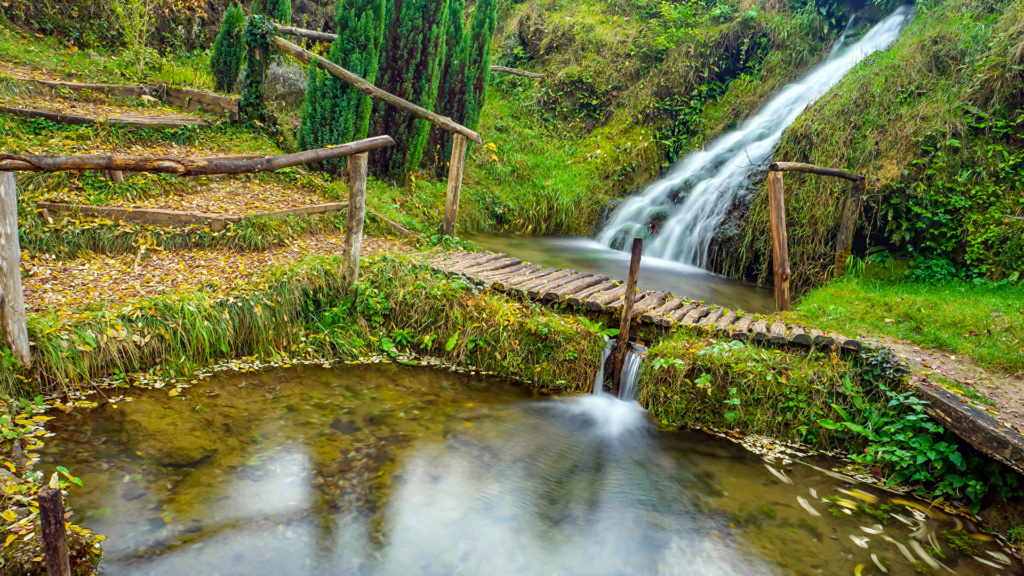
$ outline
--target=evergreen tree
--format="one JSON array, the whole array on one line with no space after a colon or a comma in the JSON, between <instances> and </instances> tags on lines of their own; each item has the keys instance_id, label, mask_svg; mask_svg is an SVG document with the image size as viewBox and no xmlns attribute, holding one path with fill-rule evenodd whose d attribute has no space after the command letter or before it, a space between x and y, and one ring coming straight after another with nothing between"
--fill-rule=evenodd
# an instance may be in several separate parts
<instances>
[{"instance_id":1,"label":"evergreen tree","mask_svg":"<svg viewBox=\"0 0 1024 576\"><path fill-rule=\"evenodd\" d=\"M250 14L263 14L268 16L276 22L287 25L291 24L292 9L291 4L291 0L254 0L250 10Z\"/></svg>"},{"instance_id":2,"label":"evergreen tree","mask_svg":"<svg viewBox=\"0 0 1024 576\"><path fill-rule=\"evenodd\" d=\"M215 79L217 90L230 91L237 81L245 51L243 35L245 20L245 15L240 6L230 5L224 15L219 33L216 37L211 58L211 69Z\"/></svg>"},{"instance_id":3,"label":"evergreen tree","mask_svg":"<svg viewBox=\"0 0 1024 576\"><path fill-rule=\"evenodd\" d=\"M466 64L470 38L465 27L465 0L450 0L449 11L449 23L445 42L446 46L446 56L439 81L439 91L434 111L461 123L465 114L465 84ZM424 156L424 169L433 170L439 177L446 174L452 146L452 134L436 126L431 126Z\"/></svg>"},{"instance_id":4,"label":"evergreen tree","mask_svg":"<svg viewBox=\"0 0 1024 576\"><path fill-rule=\"evenodd\" d=\"M392 0L392 19L386 23L384 44L382 48L382 63L377 84L380 88L427 109L433 109L437 97L441 66L445 61L445 41L448 22L448 0ZM429 130L429 121L417 119L410 114L379 101L374 108L373 124L375 133L391 135L397 145L377 151L370 156L371 167L378 176L400 179L419 167Z\"/></svg>"},{"instance_id":5,"label":"evergreen tree","mask_svg":"<svg viewBox=\"0 0 1024 576\"><path fill-rule=\"evenodd\" d=\"M496 13L498 0L479 0L472 20L466 76L466 93L465 116L462 123L475 131L479 124L480 115L485 102L487 88L490 76L491 51L493 38L496 27Z\"/></svg>"},{"instance_id":6,"label":"evergreen tree","mask_svg":"<svg viewBox=\"0 0 1024 576\"><path fill-rule=\"evenodd\" d=\"M312 63L309 70L308 85L298 136L298 146L305 150L340 144L367 137L373 104L368 96L317 67ZM328 59L372 83L376 83L383 33L385 0L349 0L344 7L339 0L336 19L338 38L332 43ZM339 174L346 164L345 158L326 162L315 167Z\"/></svg>"}]
</instances>

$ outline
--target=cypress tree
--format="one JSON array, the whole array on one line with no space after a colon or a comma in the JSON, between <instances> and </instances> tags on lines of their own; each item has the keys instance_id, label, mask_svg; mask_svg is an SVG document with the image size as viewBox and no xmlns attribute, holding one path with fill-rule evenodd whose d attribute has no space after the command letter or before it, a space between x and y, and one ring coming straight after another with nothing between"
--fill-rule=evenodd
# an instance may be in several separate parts
<instances>
[{"instance_id":1,"label":"cypress tree","mask_svg":"<svg viewBox=\"0 0 1024 576\"><path fill-rule=\"evenodd\" d=\"M216 37L211 58L211 70L216 81L217 90L230 91L234 86L239 74L245 50L243 35L245 19L244 13L240 6L230 5L224 15L219 33Z\"/></svg>"},{"instance_id":2,"label":"cypress tree","mask_svg":"<svg viewBox=\"0 0 1024 576\"><path fill-rule=\"evenodd\" d=\"M310 65L307 90L298 137L299 148L307 150L350 142L367 136L373 103L368 96L315 66L315 62ZM328 59L372 83L376 82L383 33L385 0L349 0L345 7L339 0L336 19L338 38L332 43ZM346 164L345 159L327 161L316 168L339 174Z\"/></svg>"},{"instance_id":3,"label":"cypress tree","mask_svg":"<svg viewBox=\"0 0 1024 576\"><path fill-rule=\"evenodd\" d=\"M466 64L470 37L465 27L465 0L450 0L449 11L449 23L445 40L446 48L446 56L439 80L439 91L434 111L461 123L465 113L465 84ZM445 176L451 152L452 142L452 134L438 127L431 125L424 155L424 169L432 170L439 176Z\"/></svg>"},{"instance_id":4,"label":"cypress tree","mask_svg":"<svg viewBox=\"0 0 1024 576\"><path fill-rule=\"evenodd\" d=\"M254 0L250 10L250 14L263 14L270 17L274 21L287 25L291 24L292 9L291 4L291 0Z\"/></svg>"},{"instance_id":5,"label":"cypress tree","mask_svg":"<svg viewBox=\"0 0 1024 576\"><path fill-rule=\"evenodd\" d=\"M445 60L445 40L448 21L448 0L393 0L392 18L385 26L386 37L382 49L382 63L377 84L380 88L428 109L433 109L437 97L441 66ZM370 157L371 167L378 176L399 179L419 168L430 125L426 120L419 120L408 113L378 101L374 109L373 125L375 133L391 135L397 145L374 152Z\"/></svg>"},{"instance_id":6,"label":"cypress tree","mask_svg":"<svg viewBox=\"0 0 1024 576\"><path fill-rule=\"evenodd\" d=\"M464 125L474 130L478 127L481 112L485 102L487 85L489 84L492 42L496 27L496 19L497 0L479 0L473 17L470 34L470 43L466 76L466 99Z\"/></svg>"}]
</instances>

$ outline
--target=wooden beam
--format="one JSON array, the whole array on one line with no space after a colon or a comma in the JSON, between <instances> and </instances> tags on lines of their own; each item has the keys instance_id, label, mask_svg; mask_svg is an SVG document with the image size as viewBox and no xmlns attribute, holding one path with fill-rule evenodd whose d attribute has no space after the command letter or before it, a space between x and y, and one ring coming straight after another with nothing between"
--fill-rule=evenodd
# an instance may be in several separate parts
<instances>
[{"instance_id":1,"label":"wooden beam","mask_svg":"<svg viewBox=\"0 0 1024 576\"><path fill-rule=\"evenodd\" d=\"M362 153L393 145L395 141L389 136L378 136L328 148L324 148L291 154L248 160L225 160L164 157L122 156L52 156L21 154L0 154L0 171L22 171L45 172L95 170L116 170L140 172L171 173L179 176L225 174L240 174L265 172Z\"/></svg>"},{"instance_id":2,"label":"wooden beam","mask_svg":"<svg viewBox=\"0 0 1024 576\"><path fill-rule=\"evenodd\" d=\"M838 169L822 167L810 164L789 162L774 162L769 167L769 171L774 172L797 172L842 178L855 182L865 180L864 176L857 175Z\"/></svg>"},{"instance_id":3,"label":"wooden beam","mask_svg":"<svg viewBox=\"0 0 1024 576\"><path fill-rule=\"evenodd\" d=\"M790 304L789 282L791 274L790 270L785 212L783 173L779 171L770 171L768 175L769 208L772 242L774 271L775 297L778 310L783 311L789 310Z\"/></svg>"},{"instance_id":4,"label":"wooden beam","mask_svg":"<svg viewBox=\"0 0 1024 576\"><path fill-rule=\"evenodd\" d=\"M237 120L239 111L239 101L236 99L208 92L173 87L164 84L154 87L155 93L162 97L165 103L191 111L201 108L206 112L222 116L227 113L232 120Z\"/></svg>"},{"instance_id":5,"label":"wooden beam","mask_svg":"<svg viewBox=\"0 0 1024 576\"><path fill-rule=\"evenodd\" d=\"M318 66L332 75L349 84L372 98L380 100L392 106L400 109L414 116L428 121L447 131L463 135L470 140L479 144L483 143L481 136L476 132L454 121L450 118L444 117L376 87L361 77L334 63L319 57L278 36L272 39L273 44L283 52L295 58L306 65L315 60Z\"/></svg>"},{"instance_id":6,"label":"wooden beam","mask_svg":"<svg viewBox=\"0 0 1024 576\"><path fill-rule=\"evenodd\" d=\"M355 156L348 161L349 183L349 207L344 245L344 256L342 274L342 282L345 289L349 290L358 283L359 263L362 244L363 229L365 221L365 206L366 186L368 167L368 153L362 153Z\"/></svg>"},{"instance_id":7,"label":"wooden beam","mask_svg":"<svg viewBox=\"0 0 1024 576\"><path fill-rule=\"evenodd\" d=\"M622 372L628 347L630 326L634 302L636 295L636 288L642 254L643 238L634 238L632 246L630 263L625 294L625 300L620 321L619 332L613 353L615 357L615 362L613 376L612 393L617 395L621 381Z\"/></svg>"},{"instance_id":8,"label":"wooden beam","mask_svg":"<svg viewBox=\"0 0 1024 576\"><path fill-rule=\"evenodd\" d=\"M108 124L132 128L155 129L168 129L189 126L200 126L204 127L211 125L205 120L190 116L159 115L123 114L104 117L96 117L63 113L51 110L5 106L0 105L0 113L29 118L41 118L68 125L89 125Z\"/></svg>"},{"instance_id":9,"label":"wooden beam","mask_svg":"<svg viewBox=\"0 0 1024 576\"><path fill-rule=\"evenodd\" d=\"M28 367L31 362L31 354L28 337L26 313L21 278L21 256L19 240L18 209L16 181L13 174L9 172L0 172L0 329L3 333L3 340L21 366Z\"/></svg>"},{"instance_id":10,"label":"wooden beam","mask_svg":"<svg viewBox=\"0 0 1024 576\"><path fill-rule=\"evenodd\" d=\"M465 160L469 140L461 134L455 133L451 156L447 188L446 204L442 226L442 236L454 236L456 220L458 215Z\"/></svg>"},{"instance_id":11,"label":"wooden beam","mask_svg":"<svg viewBox=\"0 0 1024 576\"><path fill-rule=\"evenodd\" d=\"M529 72L513 68L501 66L490 66L490 71L509 74L528 78L539 79L544 79L546 75L542 74Z\"/></svg>"},{"instance_id":12,"label":"wooden beam","mask_svg":"<svg viewBox=\"0 0 1024 576\"><path fill-rule=\"evenodd\" d=\"M311 39L320 42L332 42L337 39L337 35L329 33L282 25L278 23L274 23L275 28L279 34L301 37Z\"/></svg>"},{"instance_id":13,"label":"wooden beam","mask_svg":"<svg viewBox=\"0 0 1024 576\"><path fill-rule=\"evenodd\" d=\"M70 576L70 563L64 505L56 471L49 484L41 489L37 495L47 576Z\"/></svg>"},{"instance_id":14,"label":"wooden beam","mask_svg":"<svg viewBox=\"0 0 1024 576\"><path fill-rule=\"evenodd\" d=\"M846 261L852 253L852 245L862 204L866 181L862 180L853 183L848 197L845 202L837 241L834 273L834 277L841 277L845 272Z\"/></svg>"}]
</instances>

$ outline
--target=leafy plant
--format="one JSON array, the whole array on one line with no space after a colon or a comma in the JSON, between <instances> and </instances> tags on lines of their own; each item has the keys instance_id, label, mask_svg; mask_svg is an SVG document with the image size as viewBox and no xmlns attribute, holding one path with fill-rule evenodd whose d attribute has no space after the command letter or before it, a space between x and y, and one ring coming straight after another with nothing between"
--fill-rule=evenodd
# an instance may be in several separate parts
<instances>
[{"instance_id":1,"label":"leafy plant","mask_svg":"<svg viewBox=\"0 0 1024 576\"><path fill-rule=\"evenodd\" d=\"M228 7L224 15L219 32L215 40L212 54L210 60L210 66L216 80L216 89L227 92L233 88L237 80L245 53L243 36L245 23L245 15L240 6L233 5Z\"/></svg>"},{"instance_id":2,"label":"leafy plant","mask_svg":"<svg viewBox=\"0 0 1024 576\"><path fill-rule=\"evenodd\" d=\"M134 66L135 79L142 80L148 57L147 43L153 27L153 20L152 13L154 6L152 0L113 0L112 6L118 18L127 57Z\"/></svg>"}]
</instances>

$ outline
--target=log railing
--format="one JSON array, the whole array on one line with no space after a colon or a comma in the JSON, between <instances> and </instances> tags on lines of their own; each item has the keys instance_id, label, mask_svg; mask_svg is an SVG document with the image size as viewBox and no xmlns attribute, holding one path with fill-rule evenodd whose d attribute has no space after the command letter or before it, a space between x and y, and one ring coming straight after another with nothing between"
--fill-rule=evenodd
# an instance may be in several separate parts
<instances>
[{"instance_id":1,"label":"log railing","mask_svg":"<svg viewBox=\"0 0 1024 576\"><path fill-rule=\"evenodd\" d=\"M845 179L852 182L850 194L845 203L837 242L835 264L835 276L842 275L847 259L852 252L852 245L854 233L861 208L867 178L841 170L802 163L784 162L770 163L767 181L768 186L770 223L771 231L775 297L778 311L788 311L791 303L789 285L791 274L789 259L787 229L785 217L784 183L783 172L798 172Z\"/></svg>"},{"instance_id":2,"label":"log railing","mask_svg":"<svg viewBox=\"0 0 1024 576\"><path fill-rule=\"evenodd\" d=\"M334 63L322 58L278 36L273 38L272 43L280 50L307 65L315 61L317 66L369 96L417 117L428 121L442 129L452 133L454 138L449 168L448 187L443 221L441 230L443 235L453 235L458 214L466 152L470 141L483 144L480 134L452 120L378 88L363 78ZM333 41L337 35L274 24L278 33L314 39L320 41Z\"/></svg>"},{"instance_id":3,"label":"log railing","mask_svg":"<svg viewBox=\"0 0 1024 576\"><path fill-rule=\"evenodd\" d=\"M378 136L329 148L316 149L293 154L253 159L238 159L119 156L49 156L26 154L0 154L0 331L6 344L19 364L26 367L31 363L23 290L21 283L19 233L16 183L13 171L51 172L90 170L107 170L164 173L182 176L267 172L294 166L355 155L350 165L350 194L345 242L345 263L343 277L348 288L358 281L358 262L361 249L363 224L365 217L366 167L368 152L395 144L391 136Z\"/></svg>"}]
</instances>

